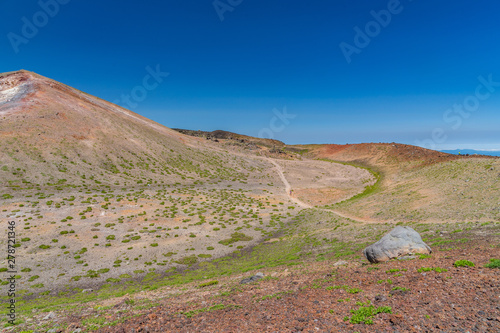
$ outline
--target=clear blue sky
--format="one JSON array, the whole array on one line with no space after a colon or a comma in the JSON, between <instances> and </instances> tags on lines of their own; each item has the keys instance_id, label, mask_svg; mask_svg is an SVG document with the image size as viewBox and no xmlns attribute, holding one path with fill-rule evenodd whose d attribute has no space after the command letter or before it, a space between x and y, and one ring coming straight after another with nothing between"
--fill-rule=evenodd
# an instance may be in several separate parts
<instances>
[{"instance_id":1,"label":"clear blue sky","mask_svg":"<svg viewBox=\"0 0 500 333\"><path fill-rule=\"evenodd\" d=\"M323 143L398 142L431 146L438 149L463 148L500 149L500 5L497 1L427 0L380 1L376 0L305 0L218 0L219 14L212 0L165 0L121 1L41 0L51 6L42 6L36 1L0 1L0 71L5 72L23 68L57 80L104 99L128 106L120 96L140 91L149 66L171 74L157 86L150 80L146 99L133 100L132 110L169 127L209 130L222 129L255 136L270 135L287 143ZM272 109L284 110L296 118L277 119ZM368 26L369 42L359 36L356 44L356 26L365 34ZM390 17L381 13L377 24L372 13L389 9ZM489 80L496 83L480 87L479 75ZM471 112L447 110L465 104ZM349 49L350 64L343 53ZM29 30L31 23L38 31Z\"/></svg>"}]
</instances>

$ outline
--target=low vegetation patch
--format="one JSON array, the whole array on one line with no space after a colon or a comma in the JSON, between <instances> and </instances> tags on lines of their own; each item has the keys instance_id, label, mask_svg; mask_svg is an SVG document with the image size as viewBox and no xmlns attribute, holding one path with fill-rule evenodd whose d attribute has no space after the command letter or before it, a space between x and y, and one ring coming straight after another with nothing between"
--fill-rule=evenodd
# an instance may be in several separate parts
<instances>
[{"instance_id":1,"label":"low vegetation patch","mask_svg":"<svg viewBox=\"0 0 500 333\"><path fill-rule=\"evenodd\" d=\"M231 234L231 238L219 241L220 244L225 245L229 245L239 241L251 241L253 238L244 234L245 233L234 232L236 233Z\"/></svg>"},{"instance_id":2,"label":"low vegetation patch","mask_svg":"<svg viewBox=\"0 0 500 333\"><path fill-rule=\"evenodd\" d=\"M370 304L369 300L367 303L362 303L358 302L355 304L360 307L357 309L352 309L351 312L353 314L351 318L348 316L344 317L344 321L348 321L353 324L369 324L367 325L373 324L373 320L374 316L380 313L387 313L392 314L392 308L388 306L382 306L377 308Z\"/></svg>"},{"instance_id":3,"label":"low vegetation patch","mask_svg":"<svg viewBox=\"0 0 500 333\"><path fill-rule=\"evenodd\" d=\"M490 259L490 261L489 263L484 265L484 267L493 269L496 268L500 269L500 259Z\"/></svg>"},{"instance_id":4,"label":"low vegetation patch","mask_svg":"<svg viewBox=\"0 0 500 333\"><path fill-rule=\"evenodd\" d=\"M438 273L446 272L449 270L438 267L422 267L417 270L419 273L426 272L434 271Z\"/></svg>"},{"instance_id":5,"label":"low vegetation patch","mask_svg":"<svg viewBox=\"0 0 500 333\"><path fill-rule=\"evenodd\" d=\"M208 281L210 282L203 283L198 286L200 288L209 287L207 286L217 285L219 282L216 280L212 280L214 281Z\"/></svg>"},{"instance_id":6,"label":"low vegetation patch","mask_svg":"<svg viewBox=\"0 0 500 333\"><path fill-rule=\"evenodd\" d=\"M474 263L468 260L456 260L454 264L455 267L474 267L475 265Z\"/></svg>"}]
</instances>

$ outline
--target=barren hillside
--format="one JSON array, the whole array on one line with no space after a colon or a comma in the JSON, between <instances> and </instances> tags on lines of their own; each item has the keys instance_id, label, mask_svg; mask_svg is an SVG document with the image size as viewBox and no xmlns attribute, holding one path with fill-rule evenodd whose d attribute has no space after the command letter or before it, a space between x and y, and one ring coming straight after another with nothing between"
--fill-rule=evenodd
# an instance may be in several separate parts
<instances>
[{"instance_id":1,"label":"barren hillside","mask_svg":"<svg viewBox=\"0 0 500 333\"><path fill-rule=\"evenodd\" d=\"M325 206L328 208L337 209L350 215L382 221L425 221L429 222L454 221L500 221L498 194L500 187L500 159L489 156L458 156L402 144L391 143L387 144L325 145L298 146L302 149L307 149L306 156L316 159L323 159L367 167L379 176L379 182L374 186L367 189L366 194L334 205Z\"/></svg>"}]
</instances>

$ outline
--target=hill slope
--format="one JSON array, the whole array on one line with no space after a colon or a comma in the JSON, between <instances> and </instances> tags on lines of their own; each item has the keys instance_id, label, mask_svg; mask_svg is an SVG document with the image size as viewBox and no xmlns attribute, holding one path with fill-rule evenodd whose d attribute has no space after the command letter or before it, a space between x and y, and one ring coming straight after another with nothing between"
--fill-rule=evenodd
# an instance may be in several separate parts
<instances>
[{"instance_id":1,"label":"hill slope","mask_svg":"<svg viewBox=\"0 0 500 333\"><path fill-rule=\"evenodd\" d=\"M369 168L380 175L380 182L368 191L366 195L328 207L337 209L350 215L384 221L425 221L430 222L457 221L500 221L500 210L498 204L498 192L500 188L500 159L490 156L459 156L408 145L392 143L369 143L350 145L311 145L298 147L307 150L306 156L361 165Z\"/></svg>"},{"instance_id":2,"label":"hill slope","mask_svg":"<svg viewBox=\"0 0 500 333\"><path fill-rule=\"evenodd\" d=\"M147 183L153 180L174 183L188 176L198 175L204 178L226 178L243 177L243 173L231 167L246 164L240 160L235 163L233 158L227 158L212 150L204 149L201 141L181 134L125 109L54 81L26 71L3 74L0 78L0 159L3 165L2 181L5 186L24 184L23 188L35 184L42 186L58 182L66 184L81 183L82 176L93 177L93 181L111 185L118 181L120 185L130 185L136 182Z\"/></svg>"},{"instance_id":3,"label":"hill slope","mask_svg":"<svg viewBox=\"0 0 500 333\"><path fill-rule=\"evenodd\" d=\"M97 286L109 280L119 282L122 275L138 279L152 269L162 274L169 270L182 269L195 263L231 253L233 242L251 247L276 229L276 223L285 217L289 204L284 197L275 197L275 193L284 192L284 188L269 161L234 154L203 139L186 136L122 108L47 78L25 71L0 74L0 219L14 221L18 226L18 254L24 258L21 268L29 272L23 275L22 290L35 292L56 291L64 286L79 287ZM6 245L6 240L2 238L0 244ZM238 231L244 227L250 230Z\"/></svg>"}]
</instances>

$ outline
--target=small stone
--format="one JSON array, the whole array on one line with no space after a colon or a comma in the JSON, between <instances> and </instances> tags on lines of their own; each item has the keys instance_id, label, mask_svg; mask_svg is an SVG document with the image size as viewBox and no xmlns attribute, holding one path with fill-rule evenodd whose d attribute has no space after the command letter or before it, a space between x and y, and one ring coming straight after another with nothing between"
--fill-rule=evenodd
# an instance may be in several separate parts
<instances>
[{"instance_id":1,"label":"small stone","mask_svg":"<svg viewBox=\"0 0 500 333\"><path fill-rule=\"evenodd\" d=\"M253 282L258 280L264 277L265 276L264 274L259 272L255 275L249 278L246 278L240 281L240 284L245 284Z\"/></svg>"},{"instance_id":2,"label":"small stone","mask_svg":"<svg viewBox=\"0 0 500 333\"><path fill-rule=\"evenodd\" d=\"M44 320L46 320L55 319L56 317L55 313L51 312L50 313L46 315L43 319Z\"/></svg>"},{"instance_id":3,"label":"small stone","mask_svg":"<svg viewBox=\"0 0 500 333\"><path fill-rule=\"evenodd\" d=\"M338 266L347 265L348 263L347 261L341 260L333 264L333 266Z\"/></svg>"},{"instance_id":4,"label":"small stone","mask_svg":"<svg viewBox=\"0 0 500 333\"><path fill-rule=\"evenodd\" d=\"M397 258L397 260L410 260L418 258L416 256L408 255L406 256L405 256Z\"/></svg>"},{"instance_id":5,"label":"small stone","mask_svg":"<svg viewBox=\"0 0 500 333\"><path fill-rule=\"evenodd\" d=\"M72 323L66 328L65 333L72 333L76 331L78 328L79 330L78 324L74 323Z\"/></svg>"}]
</instances>

